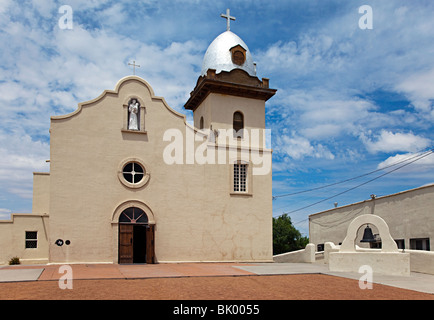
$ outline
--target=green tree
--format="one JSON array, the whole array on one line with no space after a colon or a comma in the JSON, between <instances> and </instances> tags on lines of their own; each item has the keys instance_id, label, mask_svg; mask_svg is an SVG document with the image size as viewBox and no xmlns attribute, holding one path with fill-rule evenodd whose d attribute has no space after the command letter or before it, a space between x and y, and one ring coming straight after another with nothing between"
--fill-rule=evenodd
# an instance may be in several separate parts
<instances>
[{"instance_id":1,"label":"green tree","mask_svg":"<svg viewBox=\"0 0 434 320\"><path fill-rule=\"evenodd\" d=\"M291 219L286 213L278 217L273 217L273 255L297 250L304 249L309 242L309 237L302 237L300 232L292 225Z\"/></svg>"}]
</instances>

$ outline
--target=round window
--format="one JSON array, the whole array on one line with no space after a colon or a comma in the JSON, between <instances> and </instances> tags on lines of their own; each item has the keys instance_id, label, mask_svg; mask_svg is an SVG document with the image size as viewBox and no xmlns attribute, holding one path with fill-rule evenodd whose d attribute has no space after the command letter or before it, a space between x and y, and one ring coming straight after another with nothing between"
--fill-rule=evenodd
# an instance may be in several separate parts
<instances>
[{"instance_id":1,"label":"round window","mask_svg":"<svg viewBox=\"0 0 434 320\"><path fill-rule=\"evenodd\" d=\"M144 175L144 169L139 163L135 162L130 162L125 165L123 169L123 175L124 179L130 183L134 184L138 183L143 179Z\"/></svg>"},{"instance_id":2,"label":"round window","mask_svg":"<svg viewBox=\"0 0 434 320\"><path fill-rule=\"evenodd\" d=\"M120 181L126 186L132 188L139 188L145 185L149 181L150 175L144 164L140 160L131 158L122 162L119 167L118 176Z\"/></svg>"}]
</instances>

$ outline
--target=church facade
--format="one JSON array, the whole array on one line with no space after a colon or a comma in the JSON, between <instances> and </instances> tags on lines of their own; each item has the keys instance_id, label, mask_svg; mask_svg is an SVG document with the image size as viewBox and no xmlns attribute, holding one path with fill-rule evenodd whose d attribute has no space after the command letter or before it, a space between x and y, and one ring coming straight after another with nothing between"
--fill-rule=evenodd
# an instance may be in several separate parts
<instances>
[{"instance_id":1,"label":"church facade","mask_svg":"<svg viewBox=\"0 0 434 320\"><path fill-rule=\"evenodd\" d=\"M162 97L156 97L149 83L137 76L129 76L119 80L114 89L105 91L97 98L80 104L72 114L51 117L50 138L50 173L34 173L34 186L32 214L12 214L10 221L0 221L0 264L5 264L13 257L19 257L22 263L144 263L237 261L248 262L272 262L272 191L271 148L266 144L267 132L265 125L265 102L275 94L276 90L270 89L268 79L258 79L249 48L238 36L228 30L214 40L205 54L202 71L184 109L193 111L194 125L187 123L186 116L171 109Z\"/></svg>"}]
</instances>

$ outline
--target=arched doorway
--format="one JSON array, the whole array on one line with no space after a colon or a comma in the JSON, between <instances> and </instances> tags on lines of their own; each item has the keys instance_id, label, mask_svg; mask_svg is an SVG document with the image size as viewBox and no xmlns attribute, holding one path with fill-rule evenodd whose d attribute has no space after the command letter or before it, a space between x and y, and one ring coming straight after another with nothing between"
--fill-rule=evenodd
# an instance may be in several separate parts
<instances>
[{"instance_id":1,"label":"arched doorway","mask_svg":"<svg viewBox=\"0 0 434 320\"><path fill-rule=\"evenodd\" d=\"M119 264L136 263L154 263L154 225L148 224L148 217L142 209L135 207L129 207L122 211L119 217Z\"/></svg>"}]
</instances>

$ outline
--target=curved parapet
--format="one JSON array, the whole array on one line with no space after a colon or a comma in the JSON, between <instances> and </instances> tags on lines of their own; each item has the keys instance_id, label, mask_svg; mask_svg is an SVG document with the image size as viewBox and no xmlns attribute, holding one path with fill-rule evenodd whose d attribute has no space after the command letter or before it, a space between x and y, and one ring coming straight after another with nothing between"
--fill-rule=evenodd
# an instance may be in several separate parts
<instances>
[{"instance_id":1,"label":"curved parapet","mask_svg":"<svg viewBox=\"0 0 434 320\"><path fill-rule=\"evenodd\" d=\"M382 242L382 252L398 252L398 248L395 241L393 239L390 234L388 225L386 223L381 217L371 214L366 214L358 217L353 220L350 224L347 230L347 234L340 248L340 252L356 252L355 243L356 236L358 231L360 227L366 224L371 224L376 226L379 232Z\"/></svg>"}]
</instances>

